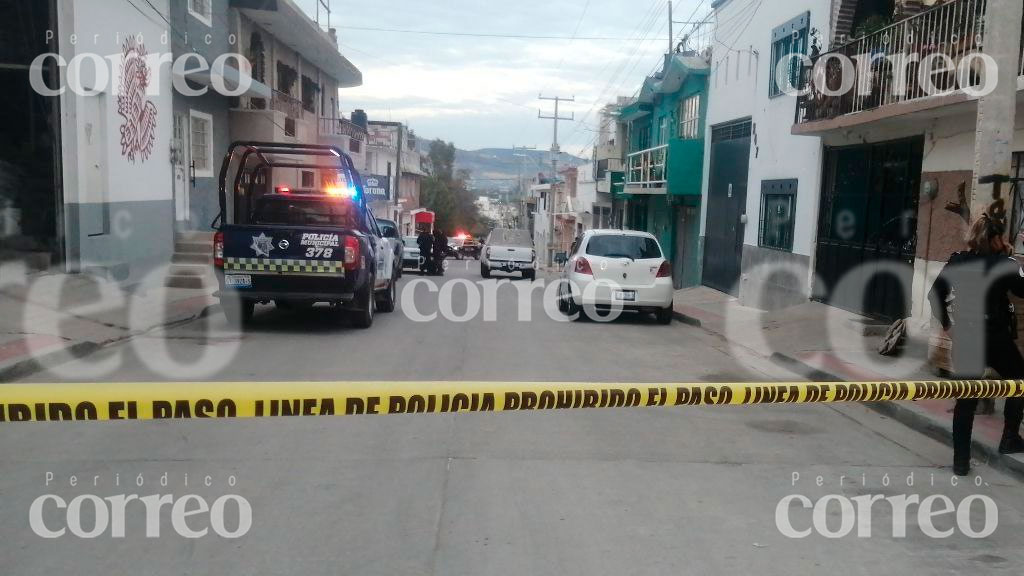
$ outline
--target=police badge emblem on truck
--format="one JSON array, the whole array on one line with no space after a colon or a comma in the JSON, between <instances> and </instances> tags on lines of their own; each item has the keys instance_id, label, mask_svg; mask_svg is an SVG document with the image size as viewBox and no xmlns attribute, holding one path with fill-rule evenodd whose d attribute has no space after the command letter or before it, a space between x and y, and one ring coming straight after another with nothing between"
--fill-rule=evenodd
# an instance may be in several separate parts
<instances>
[{"instance_id":1,"label":"police badge emblem on truck","mask_svg":"<svg viewBox=\"0 0 1024 576\"><path fill-rule=\"evenodd\" d=\"M253 237L253 243L250 247L255 251L257 257L269 257L271 252L274 248L272 238L265 235L265 233L262 233L258 236Z\"/></svg>"}]
</instances>

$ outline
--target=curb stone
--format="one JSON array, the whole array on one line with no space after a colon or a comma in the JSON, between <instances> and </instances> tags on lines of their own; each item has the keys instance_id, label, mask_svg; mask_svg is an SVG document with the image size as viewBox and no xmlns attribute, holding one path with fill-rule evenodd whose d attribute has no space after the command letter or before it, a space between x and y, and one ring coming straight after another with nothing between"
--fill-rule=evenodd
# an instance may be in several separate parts
<instances>
[{"instance_id":1,"label":"curb stone","mask_svg":"<svg viewBox=\"0 0 1024 576\"><path fill-rule=\"evenodd\" d=\"M0 385L24 378L48 369L73 361L82 359L106 347L127 341L137 336L156 329L174 327L212 316L221 310L220 304L209 304L198 312L187 317L171 320L151 327L142 331L128 334L102 342L78 342L68 347L52 351L40 356L17 361L5 367L0 367Z\"/></svg>"}]
</instances>

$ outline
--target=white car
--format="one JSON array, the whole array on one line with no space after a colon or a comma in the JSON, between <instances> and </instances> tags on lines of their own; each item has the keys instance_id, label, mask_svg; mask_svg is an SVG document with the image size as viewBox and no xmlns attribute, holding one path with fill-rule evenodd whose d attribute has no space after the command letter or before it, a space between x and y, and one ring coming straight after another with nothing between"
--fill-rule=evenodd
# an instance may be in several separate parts
<instances>
[{"instance_id":1,"label":"white car","mask_svg":"<svg viewBox=\"0 0 1024 576\"><path fill-rule=\"evenodd\" d=\"M523 278L531 281L536 279L536 253L531 236L527 230L503 229L495 229L490 234L483 248L481 256L481 274L483 278L490 278L492 272L521 273Z\"/></svg>"},{"instance_id":2,"label":"white car","mask_svg":"<svg viewBox=\"0 0 1024 576\"><path fill-rule=\"evenodd\" d=\"M418 243L418 238L414 236L404 237L404 244L402 260L402 268L407 269L418 270L421 265L421 255Z\"/></svg>"},{"instance_id":3,"label":"white car","mask_svg":"<svg viewBox=\"0 0 1024 576\"><path fill-rule=\"evenodd\" d=\"M559 309L576 318L582 311L618 309L640 313L653 313L661 324L672 323L674 289L671 263L665 259L660 245L654 236L645 232L614 230L590 230L576 240L563 271L558 291Z\"/></svg>"}]
</instances>

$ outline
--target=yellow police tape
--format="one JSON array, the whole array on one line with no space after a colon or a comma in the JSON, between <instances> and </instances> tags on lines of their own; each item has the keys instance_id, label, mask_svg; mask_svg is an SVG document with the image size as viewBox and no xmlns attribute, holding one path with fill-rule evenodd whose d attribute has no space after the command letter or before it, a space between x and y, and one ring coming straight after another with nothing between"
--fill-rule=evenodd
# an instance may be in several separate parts
<instances>
[{"instance_id":1,"label":"yellow police tape","mask_svg":"<svg viewBox=\"0 0 1024 576\"><path fill-rule=\"evenodd\" d=\"M84 384L0 384L0 422L87 420L128 420L389 414L408 414L695 406L908 401L934 399L1024 397L1024 380L1008 381L923 381L832 383L613 384L581 383L442 382L390 382L152 383Z\"/></svg>"}]
</instances>

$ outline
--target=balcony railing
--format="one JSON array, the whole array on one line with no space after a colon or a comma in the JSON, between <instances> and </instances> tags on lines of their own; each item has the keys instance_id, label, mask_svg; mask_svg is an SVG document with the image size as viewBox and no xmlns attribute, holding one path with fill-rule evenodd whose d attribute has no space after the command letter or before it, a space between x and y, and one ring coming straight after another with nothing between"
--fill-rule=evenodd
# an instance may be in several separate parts
<instances>
[{"instance_id":1,"label":"balcony railing","mask_svg":"<svg viewBox=\"0 0 1024 576\"><path fill-rule=\"evenodd\" d=\"M848 43L815 59L813 65L804 69L801 80L808 92L798 98L796 123L802 123L831 119L846 115L933 96L951 94L960 89L979 85L982 79L978 73L981 60L970 56L983 51L988 0L953 0ZM948 70L946 65L951 61L954 69Z\"/></svg>"},{"instance_id":2,"label":"balcony railing","mask_svg":"<svg viewBox=\"0 0 1024 576\"><path fill-rule=\"evenodd\" d=\"M270 109L284 113L288 117L297 119L302 117L303 109L301 101L287 94L274 90L269 105ZM266 98L246 97L242 97L240 104L241 108L247 110L268 110L268 102Z\"/></svg>"},{"instance_id":3,"label":"balcony railing","mask_svg":"<svg viewBox=\"0 0 1024 576\"><path fill-rule=\"evenodd\" d=\"M628 154L627 185L648 188L656 188L664 186L667 182L667 174L668 144L633 153Z\"/></svg>"},{"instance_id":4,"label":"balcony railing","mask_svg":"<svg viewBox=\"0 0 1024 576\"><path fill-rule=\"evenodd\" d=\"M285 114L290 118L298 119L303 117L303 106L301 100L284 93L274 90L272 97L272 108L277 111Z\"/></svg>"},{"instance_id":5,"label":"balcony railing","mask_svg":"<svg viewBox=\"0 0 1024 576\"><path fill-rule=\"evenodd\" d=\"M349 120L342 118L321 118L319 124L320 135L327 136L347 137L364 143L368 137L367 130Z\"/></svg>"}]
</instances>

